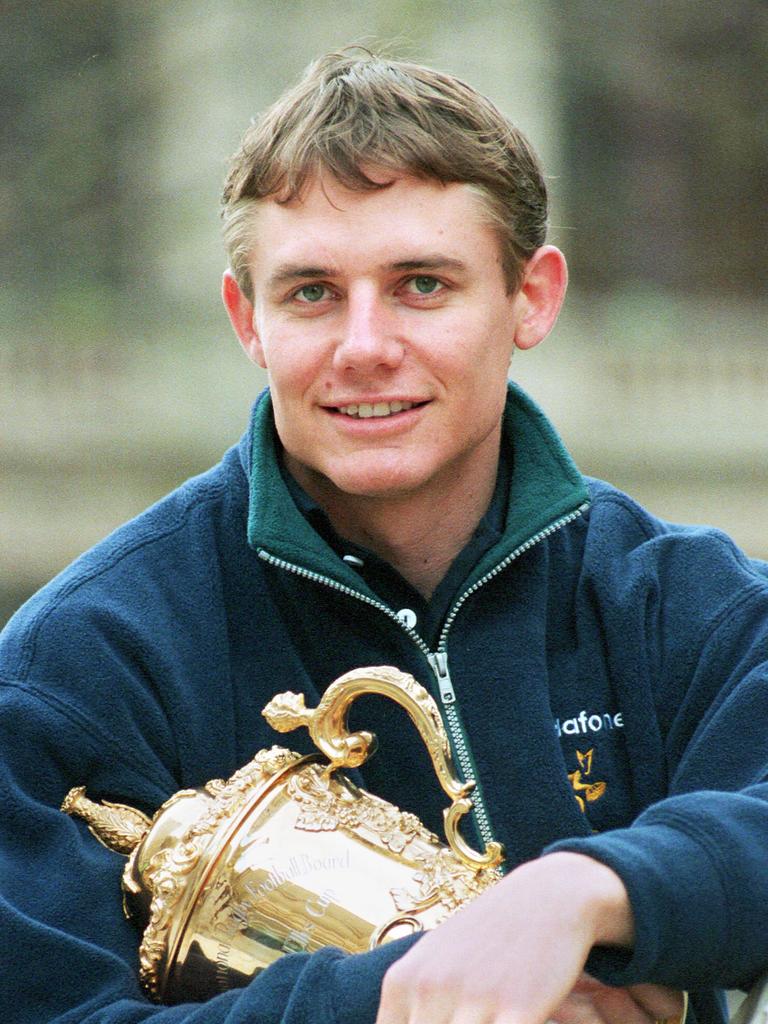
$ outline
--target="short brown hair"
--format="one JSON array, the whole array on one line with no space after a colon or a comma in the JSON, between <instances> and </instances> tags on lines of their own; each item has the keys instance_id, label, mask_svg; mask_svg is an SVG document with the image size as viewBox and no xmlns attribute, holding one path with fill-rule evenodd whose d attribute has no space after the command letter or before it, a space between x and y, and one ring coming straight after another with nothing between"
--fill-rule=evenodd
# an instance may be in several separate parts
<instances>
[{"instance_id":1,"label":"short brown hair","mask_svg":"<svg viewBox=\"0 0 768 1024\"><path fill-rule=\"evenodd\" d=\"M510 291L518 288L526 260L546 241L547 191L536 155L523 135L483 95L454 77L423 66L364 53L346 51L327 55L309 65L301 80L251 125L231 163L223 194L224 237L231 269L243 293L253 297L248 265L253 244L250 213L255 202L270 196L285 202L297 197L312 176L325 170L346 187L363 190L385 187L367 177L361 167L374 165L446 183L463 182L475 188L500 236L504 269Z\"/></svg>"}]
</instances>

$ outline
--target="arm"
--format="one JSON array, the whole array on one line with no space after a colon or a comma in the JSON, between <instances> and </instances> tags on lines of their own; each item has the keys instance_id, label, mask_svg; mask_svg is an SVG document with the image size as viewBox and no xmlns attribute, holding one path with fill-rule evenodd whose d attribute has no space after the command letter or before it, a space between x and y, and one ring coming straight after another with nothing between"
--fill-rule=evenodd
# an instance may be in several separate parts
<instances>
[{"instance_id":1,"label":"arm","mask_svg":"<svg viewBox=\"0 0 768 1024\"><path fill-rule=\"evenodd\" d=\"M592 957L587 967L610 984L627 985L643 979L685 988L748 988L768 966L768 954L765 919L768 896L766 857L768 850L768 787L764 783L737 793L703 791L662 801L640 816L631 828L581 840L565 840L553 849L584 853L610 866L624 879L635 916L636 941L632 956L619 957L602 950Z\"/></svg>"},{"instance_id":2,"label":"arm","mask_svg":"<svg viewBox=\"0 0 768 1024\"><path fill-rule=\"evenodd\" d=\"M710 987L747 988L768 968L768 931L765 926L768 903L768 661L768 597L763 586L745 585L707 632L702 644L667 658L665 685L659 689L658 706L668 718L665 743L669 777L667 797L649 806L626 828L581 839L567 839L549 848L583 853L610 866L624 880L634 912L636 939L632 957L594 956L588 965L605 980L622 985L645 979L691 989Z\"/></svg>"},{"instance_id":3,"label":"arm","mask_svg":"<svg viewBox=\"0 0 768 1024\"><path fill-rule=\"evenodd\" d=\"M583 838L565 838L544 850L580 852L608 865L624 880L636 922L632 954L601 950L592 953L586 968L616 986L650 981L687 989L748 988L768 967L768 873L765 869L768 844L768 591L763 570L749 562L723 535L701 530L677 531L644 522L645 539L625 557L610 559L611 515L601 522L588 562L598 568L588 584L597 591L600 630L618 706L624 709L632 803L621 828Z\"/></svg>"},{"instance_id":4,"label":"arm","mask_svg":"<svg viewBox=\"0 0 768 1024\"><path fill-rule=\"evenodd\" d=\"M606 585L605 626L619 686L638 690L649 711L629 724L638 735L661 733L662 763L632 762L632 773L652 780L661 798L614 832L552 844L540 859L513 872L499 887L503 904L489 896L426 938L386 974L380 1023L424 1019L425 993L432 992L443 1015L429 1020L532 1022L592 1019L574 1016L574 1001L587 994L583 980L573 985L583 967L612 986L631 986L630 995L651 1011L651 1019L676 1014L658 1003L669 998L657 985L682 989L748 987L768 965L768 874L765 870L768 838L768 598L765 583L720 540L714 565L710 541L704 538L691 555L686 546L672 545L657 558L653 550L635 591L624 584L633 577L621 563L621 578ZM608 867L619 884L625 912L631 908L633 938L600 930L615 919L592 888L598 864ZM627 636L639 636L636 662L627 660ZM556 860L565 852L583 855L581 868ZM652 662L649 690L644 691L644 664ZM572 1006L552 1009L567 992ZM615 1020L633 1020L626 1006ZM709 1019L720 1019L710 1000ZM626 591L626 605L614 598ZM601 907L595 928L594 906ZM640 625L627 628L634 615ZM557 907L548 897L558 892Z\"/></svg>"},{"instance_id":5,"label":"arm","mask_svg":"<svg viewBox=\"0 0 768 1024\"><path fill-rule=\"evenodd\" d=\"M518 867L504 880L428 935L386 972L377 1024L430 1020L430 1024L542 1024L549 1020L602 1020L627 1024L644 1024L653 1018L680 1015L681 997L650 986L634 994L608 989L580 976L591 949L596 945L630 947L633 940L633 917L624 884L612 870L582 854L553 853Z\"/></svg>"}]
</instances>

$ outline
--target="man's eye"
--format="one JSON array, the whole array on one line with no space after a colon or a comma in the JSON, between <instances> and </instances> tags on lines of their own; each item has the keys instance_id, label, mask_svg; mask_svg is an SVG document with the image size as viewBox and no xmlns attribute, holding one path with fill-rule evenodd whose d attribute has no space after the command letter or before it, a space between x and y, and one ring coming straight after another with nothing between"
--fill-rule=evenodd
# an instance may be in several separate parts
<instances>
[{"instance_id":1,"label":"man's eye","mask_svg":"<svg viewBox=\"0 0 768 1024\"><path fill-rule=\"evenodd\" d=\"M320 301L326 297L327 290L325 285L319 284L309 284L302 287L295 292L295 296L299 301L312 304Z\"/></svg>"},{"instance_id":2,"label":"man's eye","mask_svg":"<svg viewBox=\"0 0 768 1024\"><path fill-rule=\"evenodd\" d=\"M408 284L411 291L423 295L430 295L437 291L440 287L440 283L436 278L426 275L419 275L410 279Z\"/></svg>"}]
</instances>

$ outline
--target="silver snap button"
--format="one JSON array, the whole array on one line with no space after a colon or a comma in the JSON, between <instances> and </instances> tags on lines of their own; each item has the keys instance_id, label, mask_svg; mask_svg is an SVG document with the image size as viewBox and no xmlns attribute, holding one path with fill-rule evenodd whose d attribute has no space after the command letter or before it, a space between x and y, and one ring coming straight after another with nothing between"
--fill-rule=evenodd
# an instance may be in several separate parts
<instances>
[{"instance_id":1,"label":"silver snap button","mask_svg":"<svg viewBox=\"0 0 768 1024\"><path fill-rule=\"evenodd\" d=\"M404 608L397 612L397 617L407 628L412 629L414 628L417 622L417 615L412 609Z\"/></svg>"}]
</instances>

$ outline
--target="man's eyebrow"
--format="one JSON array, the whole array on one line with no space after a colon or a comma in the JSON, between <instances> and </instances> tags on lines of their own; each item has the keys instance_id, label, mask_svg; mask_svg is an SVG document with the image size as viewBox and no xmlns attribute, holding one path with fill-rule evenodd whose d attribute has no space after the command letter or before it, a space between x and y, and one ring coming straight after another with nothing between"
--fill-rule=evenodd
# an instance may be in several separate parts
<instances>
[{"instance_id":1,"label":"man's eyebrow","mask_svg":"<svg viewBox=\"0 0 768 1024\"><path fill-rule=\"evenodd\" d=\"M392 269L400 271L433 270L443 269L461 271L466 270L466 264L461 260L441 254L430 254L422 257L398 261L392 264Z\"/></svg>"},{"instance_id":2,"label":"man's eyebrow","mask_svg":"<svg viewBox=\"0 0 768 1024\"><path fill-rule=\"evenodd\" d=\"M268 287L276 287L282 284L299 279L314 279L332 277L337 273L332 267L322 267L287 263L278 266L268 278Z\"/></svg>"}]
</instances>

